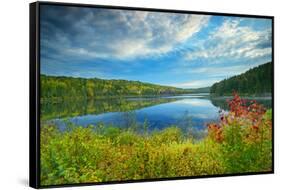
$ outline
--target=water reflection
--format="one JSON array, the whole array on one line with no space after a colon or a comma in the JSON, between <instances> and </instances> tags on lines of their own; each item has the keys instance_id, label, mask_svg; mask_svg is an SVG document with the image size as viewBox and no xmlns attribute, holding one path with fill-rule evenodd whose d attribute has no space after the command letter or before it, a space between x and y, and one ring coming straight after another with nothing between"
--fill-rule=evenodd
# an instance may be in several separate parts
<instances>
[{"instance_id":1,"label":"water reflection","mask_svg":"<svg viewBox=\"0 0 281 190\"><path fill-rule=\"evenodd\" d=\"M67 124L65 121L66 117L68 121L77 125L84 126L101 124L124 128L133 127L141 129L142 131L144 124L148 131L161 130L164 128L175 125L186 131L190 134L206 130L206 124L212 121L216 121L219 117L219 110L222 109L227 110L228 108L226 100L228 98L212 98L207 94L192 94L192 95L157 97L132 97L126 98L104 99L94 100L88 101L66 102L59 104L41 104L41 122L52 122L59 126L61 129L65 128ZM271 107L271 99L262 98L264 99L257 99L257 101L263 104L267 107Z\"/></svg>"},{"instance_id":2,"label":"water reflection","mask_svg":"<svg viewBox=\"0 0 281 190\"><path fill-rule=\"evenodd\" d=\"M231 100L231 97L216 97L212 98L212 96L210 99L212 104L215 106L221 108L219 109L227 110L229 109L228 105L228 101ZM272 101L271 97L244 97L243 99L247 100L246 101L246 103L250 103L250 100L255 100L260 104L267 108L271 108L272 106Z\"/></svg>"}]
</instances>

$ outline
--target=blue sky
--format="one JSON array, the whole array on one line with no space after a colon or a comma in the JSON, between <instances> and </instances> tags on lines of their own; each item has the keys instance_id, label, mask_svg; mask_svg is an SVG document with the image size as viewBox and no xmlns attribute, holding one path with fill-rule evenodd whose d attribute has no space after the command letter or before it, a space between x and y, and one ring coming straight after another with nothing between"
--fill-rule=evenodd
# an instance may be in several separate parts
<instances>
[{"instance_id":1,"label":"blue sky","mask_svg":"<svg viewBox=\"0 0 281 190\"><path fill-rule=\"evenodd\" d=\"M49 5L41 5L41 12L40 40L41 68L41 73L56 76L68 76L88 78L119 79L133 80L185 88L194 88L210 86L217 81L242 73L251 68L270 61L272 56L271 41L271 20L265 19L184 14L137 11L131 11L75 7L68 7Z\"/></svg>"}]
</instances>

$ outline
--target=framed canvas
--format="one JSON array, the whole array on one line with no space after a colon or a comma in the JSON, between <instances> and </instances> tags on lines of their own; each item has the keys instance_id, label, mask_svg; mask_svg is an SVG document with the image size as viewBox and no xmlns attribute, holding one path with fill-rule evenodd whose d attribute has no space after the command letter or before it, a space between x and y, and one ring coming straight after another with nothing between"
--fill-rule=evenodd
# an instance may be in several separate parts
<instances>
[{"instance_id":1,"label":"framed canvas","mask_svg":"<svg viewBox=\"0 0 281 190\"><path fill-rule=\"evenodd\" d=\"M30 187L38 188L150 181L259 174L274 173L274 68L274 18L269 16L140 8L46 2L30 3Z\"/></svg>"}]
</instances>

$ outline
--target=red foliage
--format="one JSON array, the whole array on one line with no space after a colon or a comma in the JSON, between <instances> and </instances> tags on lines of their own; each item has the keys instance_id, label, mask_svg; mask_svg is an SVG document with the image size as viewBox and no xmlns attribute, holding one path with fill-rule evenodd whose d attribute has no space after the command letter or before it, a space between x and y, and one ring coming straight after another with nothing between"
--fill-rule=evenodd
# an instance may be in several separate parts
<instances>
[{"instance_id":1,"label":"red foliage","mask_svg":"<svg viewBox=\"0 0 281 190\"><path fill-rule=\"evenodd\" d=\"M248 102L244 99L242 99L235 91L233 94L233 99L229 101L228 100L229 109L230 107L229 113L225 114L221 111L220 112L220 122L218 123L211 123L207 125L208 127L208 132L210 136L218 142L221 142L223 139L223 127L233 123L233 122L237 123L241 126L246 124L247 122L250 127L254 132L258 132L260 124L261 124L263 116L266 111L266 110L263 106L259 104L254 100ZM267 126L271 126L270 124Z\"/></svg>"},{"instance_id":2,"label":"red foliage","mask_svg":"<svg viewBox=\"0 0 281 190\"><path fill-rule=\"evenodd\" d=\"M256 127L259 126L260 122L261 122L262 116L266 111L266 110L262 105L257 103L256 100L253 100L248 103L245 99L241 99L241 97L235 92L234 91L233 96L234 98L230 101L228 102L231 114L232 113L234 113L234 116L237 117L245 118L250 119L250 120L252 123L252 125Z\"/></svg>"}]
</instances>

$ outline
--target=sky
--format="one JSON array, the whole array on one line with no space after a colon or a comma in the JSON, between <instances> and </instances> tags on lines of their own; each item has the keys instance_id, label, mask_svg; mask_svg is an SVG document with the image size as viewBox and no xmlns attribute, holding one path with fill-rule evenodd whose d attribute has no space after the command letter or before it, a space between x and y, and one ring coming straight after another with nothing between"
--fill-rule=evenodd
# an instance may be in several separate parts
<instances>
[{"instance_id":1,"label":"sky","mask_svg":"<svg viewBox=\"0 0 281 190\"><path fill-rule=\"evenodd\" d=\"M183 14L156 12L105 9L99 8L72 7L49 5L41 5L40 26L40 54L41 74L56 76L67 76L87 78L120 79L139 81L184 88L197 88L210 86L216 82L244 72L251 68L272 60L271 19L253 18L191 14Z\"/></svg>"}]
</instances>

